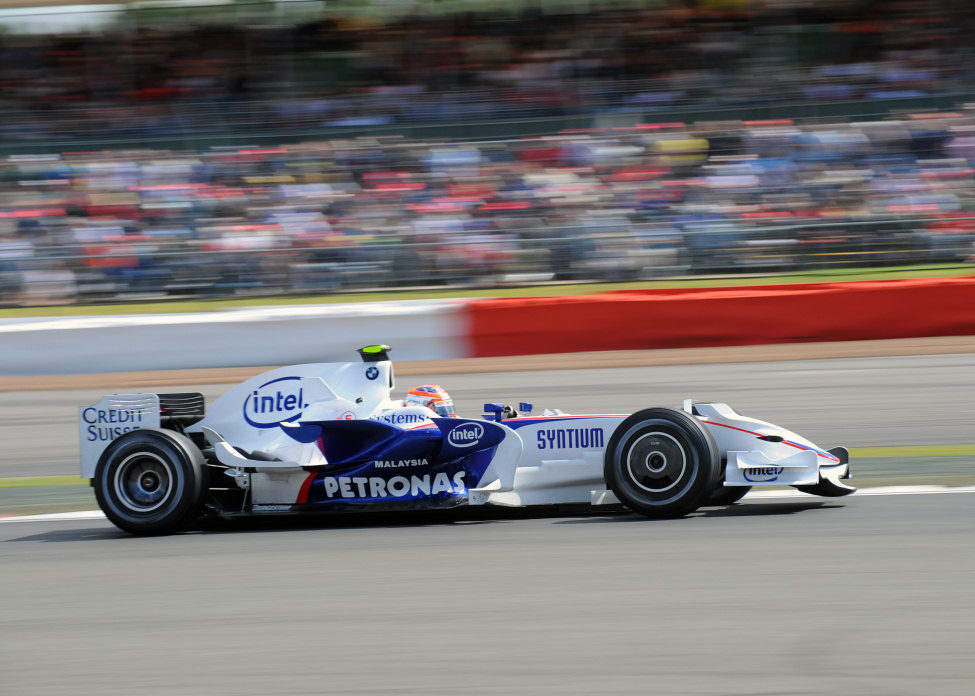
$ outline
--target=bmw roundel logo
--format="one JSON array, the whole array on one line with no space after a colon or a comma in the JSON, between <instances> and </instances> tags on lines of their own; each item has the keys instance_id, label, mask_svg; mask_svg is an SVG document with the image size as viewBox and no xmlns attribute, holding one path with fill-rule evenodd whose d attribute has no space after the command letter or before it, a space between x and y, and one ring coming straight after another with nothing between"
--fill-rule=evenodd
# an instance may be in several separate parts
<instances>
[{"instance_id":1,"label":"bmw roundel logo","mask_svg":"<svg viewBox=\"0 0 975 696\"><path fill-rule=\"evenodd\" d=\"M366 374L367 379L371 380L375 380L379 375L379 370L374 366L370 367L366 370L365 376Z\"/></svg>"}]
</instances>

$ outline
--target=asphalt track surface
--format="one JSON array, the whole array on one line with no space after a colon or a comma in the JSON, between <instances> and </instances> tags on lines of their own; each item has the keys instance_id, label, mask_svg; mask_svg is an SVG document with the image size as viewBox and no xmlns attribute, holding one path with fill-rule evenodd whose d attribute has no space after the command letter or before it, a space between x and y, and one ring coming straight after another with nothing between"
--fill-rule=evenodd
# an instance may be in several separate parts
<instances>
[{"instance_id":1,"label":"asphalt track surface","mask_svg":"<svg viewBox=\"0 0 975 696\"><path fill-rule=\"evenodd\" d=\"M680 407L684 398L725 401L743 413L787 427L826 447L965 444L975 443L975 353L715 364L640 366L617 368L511 371L502 373L412 375L398 379L396 395L413 385L436 381L450 391L462 415L479 415L484 402L534 402L536 414L546 407L579 413L628 413L650 406ZM104 393L152 390L122 383L111 389L0 392L0 477L73 475L78 473L77 408L97 402ZM201 391L210 402L233 385L225 384L167 386L163 391Z\"/></svg>"},{"instance_id":2,"label":"asphalt track surface","mask_svg":"<svg viewBox=\"0 0 975 696\"><path fill-rule=\"evenodd\" d=\"M975 606L970 597L975 568L975 493L946 494L746 501L727 510L708 509L681 520L649 521L628 514L565 517L508 516L452 519L437 516L223 527L161 538L129 538L103 521L0 523L1 592L0 693L21 696L45 695L490 694L912 695L969 696L975 679Z\"/></svg>"},{"instance_id":3,"label":"asphalt track surface","mask_svg":"<svg viewBox=\"0 0 975 696\"><path fill-rule=\"evenodd\" d=\"M104 520L0 522L0 695L59 695L476 694L679 694L772 696L817 694L970 695L975 681L975 605L970 598L975 569L975 493L956 493L749 500L728 509L705 509L683 520L648 521L628 513L574 516L474 509L455 514L224 523L179 535L146 539L126 536ZM954 355L411 377L398 386L440 380L454 395L462 412L475 413L483 401L529 401L566 410L624 412L650 405L679 405L684 397L724 399L742 411L791 427L822 445L951 444L975 440L975 354ZM98 399L101 390L0 393L1 476L76 473L75 408ZM217 385L201 388L210 400L225 389Z\"/></svg>"}]
</instances>

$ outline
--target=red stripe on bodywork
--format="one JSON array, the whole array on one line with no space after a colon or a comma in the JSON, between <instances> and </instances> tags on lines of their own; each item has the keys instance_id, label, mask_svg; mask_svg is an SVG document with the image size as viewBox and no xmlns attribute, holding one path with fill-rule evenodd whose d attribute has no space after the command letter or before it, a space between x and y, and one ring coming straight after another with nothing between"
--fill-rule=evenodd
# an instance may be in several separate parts
<instances>
[{"instance_id":1,"label":"red stripe on bodywork","mask_svg":"<svg viewBox=\"0 0 975 696\"><path fill-rule=\"evenodd\" d=\"M830 454L821 452L815 449L785 440L782 440L781 444L785 444L804 451L813 451L818 456L839 462L840 459ZM759 438L764 436L760 433L725 424L701 419L702 422L708 425L724 427L755 436Z\"/></svg>"},{"instance_id":2,"label":"red stripe on bodywork","mask_svg":"<svg viewBox=\"0 0 975 696\"><path fill-rule=\"evenodd\" d=\"M501 422L516 421L546 420L555 419L562 419L566 420L571 419L598 418L618 418L616 417L626 418L629 414L588 414L586 415L563 415L541 416L529 416L506 419Z\"/></svg>"},{"instance_id":3,"label":"red stripe on bodywork","mask_svg":"<svg viewBox=\"0 0 975 696\"><path fill-rule=\"evenodd\" d=\"M308 498L310 487L316 475L316 472L311 472L303 483L300 489L296 502L296 504L304 504L308 502Z\"/></svg>"}]
</instances>

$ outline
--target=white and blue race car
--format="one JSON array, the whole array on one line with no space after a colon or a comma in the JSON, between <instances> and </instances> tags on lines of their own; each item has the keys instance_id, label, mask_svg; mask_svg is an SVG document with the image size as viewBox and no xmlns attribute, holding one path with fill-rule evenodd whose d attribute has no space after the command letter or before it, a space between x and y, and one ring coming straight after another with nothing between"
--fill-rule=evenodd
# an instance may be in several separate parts
<instances>
[{"instance_id":1,"label":"white and blue race car","mask_svg":"<svg viewBox=\"0 0 975 696\"><path fill-rule=\"evenodd\" d=\"M126 394L105 396L96 404L78 409L82 476L91 479L100 508L115 525L134 534L172 533L205 515L229 516L282 513L445 508L462 505L542 506L623 506L649 517L680 517L702 506L734 504L753 486L787 485L821 496L843 496L856 490L842 482L849 477L848 453L842 446L827 451L789 430L739 414L725 404L685 401L682 409L648 408L632 414L574 415L551 409L534 416L528 403L520 403L521 414L501 404L486 404L481 418L443 417L427 407L390 398L395 378L386 345L360 348L361 362L309 364L278 368L246 380L215 400L207 410L201 394Z\"/></svg>"}]
</instances>

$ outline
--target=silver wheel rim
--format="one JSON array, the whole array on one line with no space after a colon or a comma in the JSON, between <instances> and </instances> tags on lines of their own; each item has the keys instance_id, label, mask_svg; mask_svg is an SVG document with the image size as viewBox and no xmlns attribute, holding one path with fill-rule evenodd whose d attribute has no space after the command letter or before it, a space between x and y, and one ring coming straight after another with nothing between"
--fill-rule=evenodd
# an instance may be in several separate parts
<instances>
[{"instance_id":1,"label":"silver wheel rim","mask_svg":"<svg viewBox=\"0 0 975 696\"><path fill-rule=\"evenodd\" d=\"M171 464L158 455L148 452L137 452L126 457L115 470L114 487L117 498L129 509L142 513L151 512L161 507L169 498L175 483Z\"/></svg>"},{"instance_id":2,"label":"silver wheel rim","mask_svg":"<svg viewBox=\"0 0 975 696\"><path fill-rule=\"evenodd\" d=\"M632 483L639 488L650 493L663 493L675 487L682 479L686 471L688 462L685 450L677 439L666 433L655 431L641 435L629 445L626 456L626 469ZM648 481L661 482L650 485ZM662 438L670 442L661 442ZM652 437L656 440L647 440Z\"/></svg>"}]
</instances>

